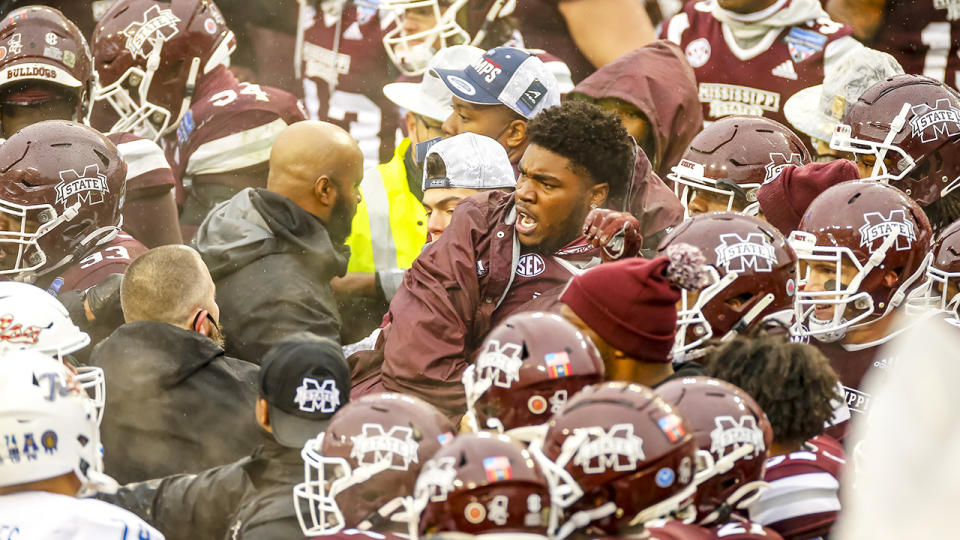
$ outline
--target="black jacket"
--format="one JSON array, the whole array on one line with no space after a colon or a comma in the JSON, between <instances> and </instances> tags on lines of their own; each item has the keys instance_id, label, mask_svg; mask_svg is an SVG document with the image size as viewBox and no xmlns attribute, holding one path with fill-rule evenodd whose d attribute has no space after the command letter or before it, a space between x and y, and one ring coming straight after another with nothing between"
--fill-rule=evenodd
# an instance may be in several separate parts
<instances>
[{"instance_id":1,"label":"black jacket","mask_svg":"<svg viewBox=\"0 0 960 540\"><path fill-rule=\"evenodd\" d=\"M346 274L349 248L332 242L322 221L293 204L289 199L262 189L246 189L214 208L204 221L195 237L196 246L215 281L228 354L256 363L272 345L293 333L305 331L340 342L340 317L330 283L331 278Z\"/></svg>"},{"instance_id":2,"label":"black jacket","mask_svg":"<svg viewBox=\"0 0 960 540\"><path fill-rule=\"evenodd\" d=\"M106 381L106 405L101 429L106 471L122 483L149 479L187 472L195 472L235 460L249 453L261 443L261 430L255 420L255 404L258 394L258 368L253 364L225 356L223 349L201 334L158 322L137 322L123 325L93 350L90 364L103 368Z\"/></svg>"},{"instance_id":3,"label":"black jacket","mask_svg":"<svg viewBox=\"0 0 960 540\"><path fill-rule=\"evenodd\" d=\"M233 463L192 475L180 475L124 486L114 495L100 497L105 500L128 509L150 523L164 534L167 540L290 540L304 538L295 513L293 499L293 486L304 481L304 468L298 449L282 447L271 439L264 438L264 444L251 455Z\"/></svg>"}]
</instances>

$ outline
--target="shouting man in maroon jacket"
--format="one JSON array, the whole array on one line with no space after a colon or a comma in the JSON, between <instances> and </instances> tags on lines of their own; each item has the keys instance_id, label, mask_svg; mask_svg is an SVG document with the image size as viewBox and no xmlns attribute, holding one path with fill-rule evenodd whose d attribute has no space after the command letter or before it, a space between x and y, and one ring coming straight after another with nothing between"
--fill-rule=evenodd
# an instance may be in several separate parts
<instances>
[{"instance_id":1,"label":"shouting man in maroon jacket","mask_svg":"<svg viewBox=\"0 0 960 540\"><path fill-rule=\"evenodd\" d=\"M524 310L542 295L557 294L570 278L601 262L636 255L640 246L639 223L631 214L614 211L627 195L637 148L615 116L594 105L575 102L546 110L529 123L530 144L519 164L521 173L515 193L487 192L460 202L444 235L426 248L406 275L392 303L377 349L355 357L355 394L384 389L420 396L453 417L463 414L465 405L461 374L471 362L487 331L511 314ZM375 370L381 355L383 366Z\"/></svg>"}]
</instances>

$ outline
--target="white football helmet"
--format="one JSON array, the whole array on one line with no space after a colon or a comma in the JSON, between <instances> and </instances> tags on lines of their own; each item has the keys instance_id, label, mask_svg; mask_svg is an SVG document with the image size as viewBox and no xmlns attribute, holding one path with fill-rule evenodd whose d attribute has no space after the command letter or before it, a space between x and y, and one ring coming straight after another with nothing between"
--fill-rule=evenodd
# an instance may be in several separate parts
<instances>
[{"instance_id":1,"label":"white football helmet","mask_svg":"<svg viewBox=\"0 0 960 540\"><path fill-rule=\"evenodd\" d=\"M90 400L85 398L72 372L56 360L37 351L25 350L0 352L0 430L4 435L4 446L0 451L4 459L0 471L0 487L8 487L57 477L74 472L82 485L76 496L84 497L103 492L114 492L118 486L114 480L103 473L102 450L94 406Z\"/></svg>"},{"instance_id":2,"label":"white football helmet","mask_svg":"<svg viewBox=\"0 0 960 540\"><path fill-rule=\"evenodd\" d=\"M11 281L0 282L0 354L14 350L34 350L63 362L65 356L80 350L90 344L90 338L73 323L65 307L52 295L33 285ZM105 401L105 378L101 368L92 366L71 367L77 381L95 405L98 426L102 418Z\"/></svg>"}]
</instances>

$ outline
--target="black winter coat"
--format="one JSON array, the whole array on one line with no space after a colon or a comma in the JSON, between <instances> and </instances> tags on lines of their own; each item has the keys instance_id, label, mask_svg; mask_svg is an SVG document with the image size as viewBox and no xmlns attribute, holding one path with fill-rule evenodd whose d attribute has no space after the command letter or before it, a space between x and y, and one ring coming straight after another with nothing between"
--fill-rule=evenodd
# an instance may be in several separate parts
<instances>
[{"instance_id":1,"label":"black winter coat","mask_svg":"<svg viewBox=\"0 0 960 540\"><path fill-rule=\"evenodd\" d=\"M103 369L106 382L106 403L101 431L106 472L122 483L162 477L185 472L196 472L232 461L249 454L261 443L261 429L255 420L255 404L258 394L258 368L253 364L225 356L222 348L201 334L160 322L136 322L123 325L93 350L90 363Z\"/></svg>"}]
</instances>

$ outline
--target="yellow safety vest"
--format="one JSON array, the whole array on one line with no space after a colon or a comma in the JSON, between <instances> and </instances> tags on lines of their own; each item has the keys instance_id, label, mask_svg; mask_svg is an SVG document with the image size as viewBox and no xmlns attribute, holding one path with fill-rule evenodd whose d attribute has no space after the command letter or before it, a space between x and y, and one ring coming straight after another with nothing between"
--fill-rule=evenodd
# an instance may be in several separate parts
<instances>
[{"instance_id":1,"label":"yellow safety vest","mask_svg":"<svg viewBox=\"0 0 960 540\"><path fill-rule=\"evenodd\" d=\"M427 235L427 214L421 202L410 190L403 158L412 141L406 137L398 146L392 159L388 162L366 171L360 187L363 199L358 206L352 225L352 232L346 242L352 248L347 272L373 273L384 270L410 268L424 245Z\"/></svg>"}]
</instances>

